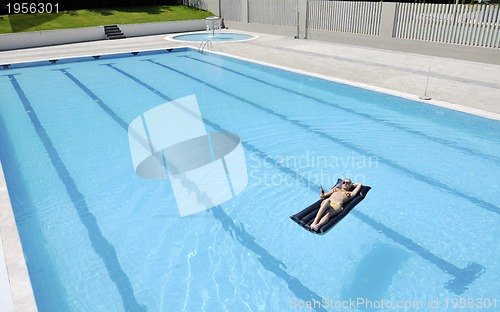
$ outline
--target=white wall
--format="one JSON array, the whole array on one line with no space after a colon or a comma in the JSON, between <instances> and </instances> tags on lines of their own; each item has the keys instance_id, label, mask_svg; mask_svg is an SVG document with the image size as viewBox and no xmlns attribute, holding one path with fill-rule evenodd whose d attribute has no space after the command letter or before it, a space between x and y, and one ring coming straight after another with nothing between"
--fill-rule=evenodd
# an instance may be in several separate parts
<instances>
[{"instance_id":1,"label":"white wall","mask_svg":"<svg viewBox=\"0 0 500 312\"><path fill-rule=\"evenodd\" d=\"M4 34L0 35L0 50L10 50L35 47L54 45L70 43L90 41L101 40L105 39L103 27L99 26L100 27L92 27L72 29L30 32L10 34Z\"/></svg>"},{"instance_id":2,"label":"white wall","mask_svg":"<svg viewBox=\"0 0 500 312\"><path fill-rule=\"evenodd\" d=\"M8 34L4 34L0 35L0 51L5 50L11 50L71 43L102 40L105 40L104 27L100 26L96 27L92 27L62 30L43 31ZM132 37L161 34L192 31L205 30L206 26L204 18L200 20L174 21L170 22L136 24L120 25L119 26L126 37Z\"/></svg>"}]
</instances>

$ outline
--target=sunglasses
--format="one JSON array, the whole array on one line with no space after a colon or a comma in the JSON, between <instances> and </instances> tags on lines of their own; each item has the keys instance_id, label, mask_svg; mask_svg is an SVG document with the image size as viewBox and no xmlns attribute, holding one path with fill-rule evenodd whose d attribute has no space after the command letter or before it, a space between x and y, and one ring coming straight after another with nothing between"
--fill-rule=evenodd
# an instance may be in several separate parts
<instances>
[{"instance_id":1,"label":"sunglasses","mask_svg":"<svg viewBox=\"0 0 500 312\"><path fill-rule=\"evenodd\" d=\"M342 184L347 185L351 184L351 181L343 181Z\"/></svg>"}]
</instances>

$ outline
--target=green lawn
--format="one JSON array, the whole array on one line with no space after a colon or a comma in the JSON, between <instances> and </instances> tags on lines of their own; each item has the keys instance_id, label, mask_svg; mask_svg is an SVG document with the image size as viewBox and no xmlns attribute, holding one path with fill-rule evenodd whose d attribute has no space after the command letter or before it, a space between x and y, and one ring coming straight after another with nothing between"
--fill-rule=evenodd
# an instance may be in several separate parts
<instances>
[{"instance_id":1,"label":"green lawn","mask_svg":"<svg viewBox=\"0 0 500 312\"><path fill-rule=\"evenodd\" d=\"M9 33L33 31L63 29L84 27L99 26L114 24L132 24L181 20L203 19L214 15L210 12L180 5L178 6L158 6L136 7L129 7L109 9L82 10L70 11L63 11L56 14L32 14L0 15L0 33Z\"/></svg>"}]
</instances>

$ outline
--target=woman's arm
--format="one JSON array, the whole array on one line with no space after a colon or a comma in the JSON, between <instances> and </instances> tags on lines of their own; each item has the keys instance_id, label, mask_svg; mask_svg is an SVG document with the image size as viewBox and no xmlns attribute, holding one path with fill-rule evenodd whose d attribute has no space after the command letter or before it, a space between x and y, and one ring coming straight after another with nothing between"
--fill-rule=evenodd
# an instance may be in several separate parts
<instances>
[{"instance_id":1,"label":"woman's arm","mask_svg":"<svg viewBox=\"0 0 500 312\"><path fill-rule=\"evenodd\" d=\"M334 187L335 188L333 188L329 191L326 193L325 194L322 198L325 198L323 199L330 197L333 193L337 191L338 189Z\"/></svg>"},{"instance_id":2,"label":"woman's arm","mask_svg":"<svg viewBox=\"0 0 500 312\"><path fill-rule=\"evenodd\" d=\"M350 191L351 197L352 197L356 196L359 192L362 186L362 183L358 182L359 183L355 183L352 185L356 187L355 188L351 193Z\"/></svg>"}]
</instances>

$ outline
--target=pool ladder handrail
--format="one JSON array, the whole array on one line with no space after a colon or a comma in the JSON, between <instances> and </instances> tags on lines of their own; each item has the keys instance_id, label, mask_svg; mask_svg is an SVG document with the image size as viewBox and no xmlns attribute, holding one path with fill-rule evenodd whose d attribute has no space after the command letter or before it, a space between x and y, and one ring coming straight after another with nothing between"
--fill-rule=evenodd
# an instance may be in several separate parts
<instances>
[{"instance_id":1,"label":"pool ladder handrail","mask_svg":"<svg viewBox=\"0 0 500 312\"><path fill-rule=\"evenodd\" d=\"M210 39L206 39L202 41L198 49L199 49L200 53L203 53L205 48L206 48L211 51L213 50L213 45L211 40Z\"/></svg>"}]
</instances>

